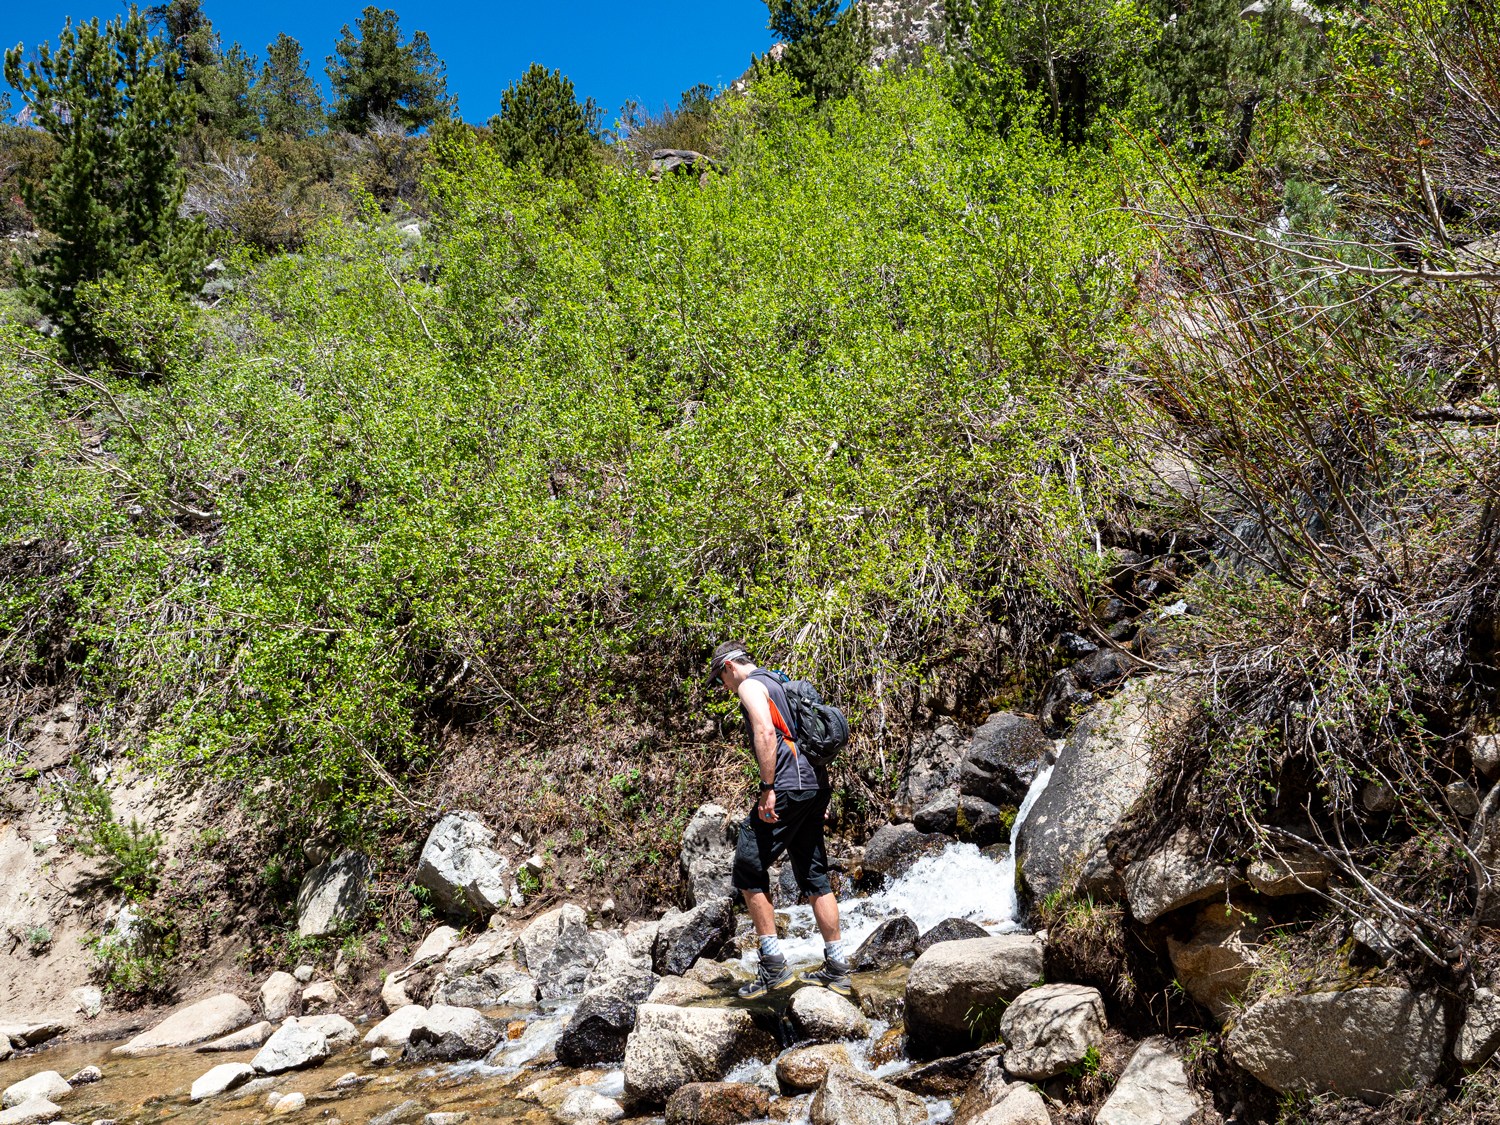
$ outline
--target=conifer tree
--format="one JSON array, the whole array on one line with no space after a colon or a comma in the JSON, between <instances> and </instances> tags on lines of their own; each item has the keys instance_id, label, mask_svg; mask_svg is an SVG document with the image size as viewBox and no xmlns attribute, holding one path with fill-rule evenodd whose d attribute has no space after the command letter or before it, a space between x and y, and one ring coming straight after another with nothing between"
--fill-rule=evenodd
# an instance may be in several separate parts
<instances>
[{"instance_id":1,"label":"conifer tree","mask_svg":"<svg viewBox=\"0 0 1500 1125\"><path fill-rule=\"evenodd\" d=\"M35 263L22 277L43 311L55 320L75 351L93 342L76 297L84 283L148 267L169 284L186 289L201 261L201 229L178 214L184 187L175 147L192 117L192 94L173 78L178 59L149 31L145 17L133 5L128 14L107 23L64 24L56 50L43 43L35 60L24 65L21 46L5 52L5 79L22 93L33 122L55 139L58 148L48 177L36 186L23 186L23 197L40 227L53 236L41 245Z\"/></svg>"},{"instance_id":2,"label":"conifer tree","mask_svg":"<svg viewBox=\"0 0 1500 1125\"><path fill-rule=\"evenodd\" d=\"M558 71L550 71L534 62L523 76L503 92L501 113L490 120L494 141L508 166L536 165L548 177L577 179L593 164L601 114L591 98L579 104L572 81Z\"/></svg>"},{"instance_id":3,"label":"conifer tree","mask_svg":"<svg viewBox=\"0 0 1500 1125\"><path fill-rule=\"evenodd\" d=\"M411 132L415 132L452 113L454 102L446 93L446 68L433 51L426 32L416 31L409 42L402 43L397 14L392 10L366 6L353 29L345 25L334 55L327 58L327 70L335 97L330 123L352 132L365 132L373 118L395 119Z\"/></svg>"},{"instance_id":4,"label":"conifer tree","mask_svg":"<svg viewBox=\"0 0 1500 1125\"><path fill-rule=\"evenodd\" d=\"M793 76L804 90L820 104L831 98L842 97L854 89L871 58L872 40L864 5L854 3L842 12L843 0L766 0L770 16L769 29L785 47L778 64L766 56L756 60L757 70L780 66Z\"/></svg>"},{"instance_id":5,"label":"conifer tree","mask_svg":"<svg viewBox=\"0 0 1500 1125\"><path fill-rule=\"evenodd\" d=\"M251 101L256 62L236 43L224 50L220 36L203 10L201 0L171 0L165 4L151 7L147 14L177 57L176 77L192 94L194 112L198 125L211 136L250 139L258 133L258 120Z\"/></svg>"},{"instance_id":6,"label":"conifer tree","mask_svg":"<svg viewBox=\"0 0 1500 1125\"><path fill-rule=\"evenodd\" d=\"M305 137L317 130L323 122L323 107L321 94L309 74L300 43L289 35L282 33L267 48L267 58L255 89L254 104L266 135L277 136Z\"/></svg>"}]
</instances>

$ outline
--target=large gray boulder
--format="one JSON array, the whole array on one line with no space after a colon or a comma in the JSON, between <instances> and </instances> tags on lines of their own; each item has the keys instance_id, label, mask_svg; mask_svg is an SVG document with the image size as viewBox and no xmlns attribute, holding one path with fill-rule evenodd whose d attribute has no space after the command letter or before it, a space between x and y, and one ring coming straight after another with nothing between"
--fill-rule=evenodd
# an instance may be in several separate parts
<instances>
[{"instance_id":1,"label":"large gray boulder","mask_svg":"<svg viewBox=\"0 0 1500 1125\"><path fill-rule=\"evenodd\" d=\"M428 1008L420 1025L412 1029L408 1041L407 1053L413 1058L449 1061L484 1057L495 1045L501 1037L501 1030L480 1012L471 1008L434 1003Z\"/></svg>"},{"instance_id":2,"label":"large gray boulder","mask_svg":"<svg viewBox=\"0 0 1500 1125\"><path fill-rule=\"evenodd\" d=\"M1092 987L1060 983L1043 985L1023 992L1007 1007L1000 1023L1001 1035L1007 1046L1004 1058L1005 1071L1014 1077L1032 1081L1048 1079L1083 1061L1091 1049L1096 1049L1103 1044L1106 1030L1105 1008L1102 995Z\"/></svg>"},{"instance_id":3,"label":"large gray boulder","mask_svg":"<svg viewBox=\"0 0 1500 1125\"><path fill-rule=\"evenodd\" d=\"M950 841L946 836L924 833L912 823L882 825L870 838L866 845L862 863L862 871L866 876L875 875L893 879L898 878L921 858L940 852Z\"/></svg>"},{"instance_id":4,"label":"large gray boulder","mask_svg":"<svg viewBox=\"0 0 1500 1125\"><path fill-rule=\"evenodd\" d=\"M1043 1098L1033 1086L1018 1081L1006 1088L991 1107L973 1119L973 1125L1052 1125L1052 1119Z\"/></svg>"},{"instance_id":5,"label":"large gray boulder","mask_svg":"<svg viewBox=\"0 0 1500 1125\"><path fill-rule=\"evenodd\" d=\"M948 787L914 812L913 819L916 826L921 832L948 835L983 845L998 842L1006 838L1008 831L997 806L978 797L961 794L956 787Z\"/></svg>"},{"instance_id":6,"label":"large gray boulder","mask_svg":"<svg viewBox=\"0 0 1500 1125\"><path fill-rule=\"evenodd\" d=\"M421 854L416 879L448 914L459 920L486 919L508 901L509 861L493 849L495 834L473 813L459 812L446 815L432 828Z\"/></svg>"},{"instance_id":7,"label":"large gray boulder","mask_svg":"<svg viewBox=\"0 0 1500 1125\"><path fill-rule=\"evenodd\" d=\"M259 1073L272 1075L316 1065L326 1060L332 1052L326 1035L316 1028L304 1026L294 1019L289 1019L274 1033L251 1061L252 1067Z\"/></svg>"},{"instance_id":8,"label":"large gray boulder","mask_svg":"<svg viewBox=\"0 0 1500 1125\"><path fill-rule=\"evenodd\" d=\"M1118 890L1114 871L1104 847L1105 839L1149 788L1151 774L1150 730L1152 678L1131 681L1118 697L1094 705L1080 721L1060 753L1047 786L1032 807L1017 836L1018 871L1028 891L1039 900L1059 890L1114 895Z\"/></svg>"},{"instance_id":9,"label":"large gray boulder","mask_svg":"<svg viewBox=\"0 0 1500 1125\"><path fill-rule=\"evenodd\" d=\"M715 958L734 935L733 901L726 897L703 902L689 911L663 918L657 933L652 952L654 970L661 976L682 976L701 958Z\"/></svg>"},{"instance_id":10,"label":"large gray boulder","mask_svg":"<svg viewBox=\"0 0 1500 1125\"><path fill-rule=\"evenodd\" d=\"M325 936L356 919L366 908L371 867L368 857L356 852L347 853L315 867L304 877L297 897L298 933L302 938Z\"/></svg>"},{"instance_id":11,"label":"large gray boulder","mask_svg":"<svg viewBox=\"0 0 1500 1125\"><path fill-rule=\"evenodd\" d=\"M302 985L290 974L283 971L276 971L260 987L259 994L263 1015L267 1021L278 1024L287 1018L300 1013Z\"/></svg>"},{"instance_id":12,"label":"large gray boulder","mask_svg":"<svg viewBox=\"0 0 1500 1125\"><path fill-rule=\"evenodd\" d=\"M1401 1090L1430 1083L1436 1075L1447 1039L1445 1012L1439 997L1392 986L1269 998L1255 1003L1239 1017L1227 1040L1228 1053L1235 1062L1278 1093L1328 1093L1374 1101Z\"/></svg>"},{"instance_id":13,"label":"large gray boulder","mask_svg":"<svg viewBox=\"0 0 1500 1125\"><path fill-rule=\"evenodd\" d=\"M1203 1105L1188 1079L1180 1057L1171 1041L1163 1038L1151 1038L1139 1045L1107 1100L1096 1116L1094 1125L1191 1125L1198 1117Z\"/></svg>"},{"instance_id":14,"label":"large gray boulder","mask_svg":"<svg viewBox=\"0 0 1500 1125\"><path fill-rule=\"evenodd\" d=\"M932 731L917 737L913 744L906 775L898 792L896 805L912 810L919 809L933 800L945 789L956 788L958 769L965 747L965 741L956 727L951 724L944 724Z\"/></svg>"},{"instance_id":15,"label":"large gray boulder","mask_svg":"<svg viewBox=\"0 0 1500 1125\"><path fill-rule=\"evenodd\" d=\"M1128 865L1124 879L1127 902L1134 917L1140 922L1151 923L1166 914L1191 904L1209 899L1225 897L1229 889L1244 881L1231 869L1206 857L1203 843L1191 832L1182 829L1157 851Z\"/></svg>"},{"instance_id":16,"label":"large gray boulder","mask_svg":"<svg viewBox=\"0 0 1500 1125\"><path fill-rule=\"evenodd\" d=\"M737 822L724 807L710 803L697 809L684 831L680 852L680 867L689 887L689 902L694 905L716 899L734 896L731 879L737 828Z\"/></svg>"},{"instance_id":17,"label":"large gray boulder","mask_svg":"<svg viewBox=\"0 0 1500 1125\"><path fill-rule=\"evenodd\" d=\"M10 1108L34 1099L56 1100L72 1092L72 1087L58 1072L49 1070L36 1073L5 1088L0 1095L0 1106Z\"/></svg>"},{"instance_id":18,"label":"large gray boulder","mask_svg":"<svg viewBox=\"0 0 1500 1125\"><path fill-rule=\"evenodd\" d=\"M536 1005L540 997L537 983L527 971L514 963L501 962L487 967L480 971L451 978L441 975L432 989L431 998L433 1003L453 1006L478 1008L529 1007Z\"/></svg>"},{"instance_id":19,"label":"large gray boulder","mask_svg":"<svg viewBox=\"0 0 1500 1125\"><path fill-rule=\"evenodd\" d=\"M929 1117L926 1105L921 1098L849 1067L832 1066L814 1096L810 1109L810 1125L925 1125Z\"/></svg>"},{"instance_id":20,"label":"large gray boulder","mask_svg":"<svg viewBox=\"0 0 1500 1125\"><path fill-rule=\"evenodd\" d=\"M649 1105L662 1105L676 1089L691 1082L721 1081L735 1065L749 1058L769 1059L776 1053L775 1039L757 1026L748 1011L741 1009L687 1008L643 1003L637 1011L636 1024L628 1038L624 1063L625 1092Z\"/></svg>"},{"instance_id":21,"label":"large gray boulder","mask_svg":"<svg viewBox=\"0 0 1500 1125\"><path fill-rule=\"evenodd\" d=\"M906 1020L909 1053L915 1058L930 1058L967 1049L972 1043L975 1017L998 1016L1003 1006L1041 979L1043 968L1043 945L1032 935L1012 934L936 944L920 956L911 969L906 988Z\"/></svg>"},{"instance_id":22,"label":"large gray boulder","mask_svg":"<svg viewBox=\"0 0 1500 1125\"><path fill-rule=\"evenodd\" d=\"M520 935L522 957L536 984L542 998L555 1000L580 995L589 973L604 955L608 943L604 936L589 929L586 913L577 905L567 904L539 915Z\"/></svg>"},{"instance_id":23,"label":"large gray boulder","mask_svg":"<svg viewBox=\"0 0 1500 1125\"><path fill-rule=\"evenodd\" d=\"M870 1033L870 1022L853 1003L838 994L823 988L800 988L794 995L789 1006L789 1016L794 1027L802 1038L817 1043L826 1043L867 1038Z\"/></svg>"},{"instance_id":24,"label":"large gray boulder","mask_svg":"<svg viewBox=\"0 0 1500 1125\"><path fill-rule=\"evenodd\" d=\"M557 1058L567 1066L584 1067L605 1063L618 1063L623 1059L629 1034L635 1026L637 1009L652 993L658 981L645 958L631 958L620 943L595 968L587 982L589 986L559 1038L556 1049Z\"/></svg>"},{"instance_id":25,"label":"large gray boulder","mask_svg":"<svg viewBox=\"0 0 1500 1125\"><path fill-rule=\"evenodd\" d=\"M1041 761L1054 752L1054 745L1037 722L1029 717L1007 712L999 712L990 716L975 732L960 762L958 773L959 791L998 806L1016 806L1021 803Z\"/></svg>"},{"instance_id":26,"label":"large gray boulder","mask_svg":"<svg viewBox=\"0 0 1500 1125\"><path fill-rule=\"evenodd\" d=\"M252 1022L254 1013L250 1005L233 994L220 994L177 1009L149 1030L141 1033L125 1044L112 1050L111 1054L130 1057L149 1054L159 1050L189 1046L219 1038Z\"/></svg>"},{"instance_id":27,"label":"large gray boulder","mask_svg":"<svg viewBox=\"0 0 1500 1125\"><path fill-rule=\"evenodd\" d=\"M1201 909L1191 934L1183 940L1167 936L1168 952L1178 980L1185 991L1222 1022L1232 1015L1235 1002L1244 993L1259 962L1259 949L1262 927L1248 915L1224 904L1215 903Z\"/></svg>"}]
</instances>

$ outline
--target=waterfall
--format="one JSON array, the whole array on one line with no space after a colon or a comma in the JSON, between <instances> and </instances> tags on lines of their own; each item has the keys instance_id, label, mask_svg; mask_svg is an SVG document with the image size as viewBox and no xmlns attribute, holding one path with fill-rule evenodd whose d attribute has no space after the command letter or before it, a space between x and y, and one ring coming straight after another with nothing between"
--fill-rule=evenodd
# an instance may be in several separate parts
<instances>
[{"instance_id":1,"label":"waterfall","mask_svg":"<svg viewBox=\"0 0 1500 1125\"><path fill-rule=\"evenodd\" d=\"M1013 930L1020 928L1019 912L1016 891L1017 844L1020 830L1026 818L1048 784L1055 763L1040 764L1019 808L1011 829L1008 854L999 865L1005 905L1006 929Z\"/></svg>"}]
</instances>

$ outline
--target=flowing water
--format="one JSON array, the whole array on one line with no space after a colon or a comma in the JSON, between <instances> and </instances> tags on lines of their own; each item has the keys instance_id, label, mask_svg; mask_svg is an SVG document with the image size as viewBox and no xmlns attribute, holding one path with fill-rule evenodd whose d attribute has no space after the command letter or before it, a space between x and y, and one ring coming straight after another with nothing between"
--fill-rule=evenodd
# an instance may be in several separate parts
<instances>
[{"instance_id":1,"label":"flowing water","mask_svg":"<svg viewBox=\"0 0 1500 1125\"><path fill-rule=\"evenodd\" d=\"M67 1075L90 1064L104 1071L104 1081L79 1087L60 1104L68 1121L84 1123L106 1118L130 1125L171 1121L241 1125L273 1119L267 1095L301 1093L306 1107L276 1120L363 1123L406 1102L420 1102L423 1112L461 1112L476 1120L548 1123L567 1092L582 1086L616 1100L625 1092L621 1069L575 1071L553 1065L553 1048L575 1005L550 1005L508 1025L508 1036L484 1061L371 1069L366 1051L354 1047L339 1053L318 1069L259 1080L250 1090L191 1105L188 1099L190 1083L218 1063L250 1061L255 1051L204 1055L183 1049L146 1058L115 1058L108 1053L116 1043L67 1044L0 1062L0 1089L45 1069ZM878 892L840 902L845 937L852 951L885 920L905 913L922 932L950 917L968 918L995 934L1019 930L1014 859L1017 832L1050 778L1051 765L1041 767L1017 813L1008 853L997 861L970 844L952 844L939 854L924 857ZM784 946L791 961L801 964L821 961L822 947L809 907L795 907ZM874 1019L869 1039L848 1046L855 1065L879 1078L897 1074L911 1065L904 1059L877 1061L871 1056L889 1024ZM855 979L857 987L900 991L905 968ZM728 1076L735 1081L767 1081L767 1064L751 1061ZM952 1108L946 1100L928 1100L930 1125L951 1120ZM807 1122L808 1097L797 1100L791 1122ZM662 1118L647 1116L630 1120L657 1123ZM753 970L754 952L744 960Z\"/></svg>"}]
</instances>

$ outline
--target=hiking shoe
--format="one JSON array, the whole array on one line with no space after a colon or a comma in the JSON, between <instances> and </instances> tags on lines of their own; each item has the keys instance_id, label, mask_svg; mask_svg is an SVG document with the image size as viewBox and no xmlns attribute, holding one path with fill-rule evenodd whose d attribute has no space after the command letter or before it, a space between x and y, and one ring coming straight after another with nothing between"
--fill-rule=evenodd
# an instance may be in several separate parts
<instances>
[{"instance_id":1,"label":"hiking shoe","mask_svg":"<svg viewBox=\"0 0 1500 1125\"><path fill-rule=\"evenodd\" d=\"M798 974L797 979L804 982L823 986L842 996L849 997L853 992L850 976L850 968L849 963L826 959L821 969L804 971Z\"/></svg>"},{"instance_id":2,"label":"hiking shoe","mask_svg":"<svg viewBox=\"0 0 1500 1125\"><path fill-rule=\"evenodd\" d=\"M794 978L784 958L769 959L761 957L756 978L739 989L738 994L742 999L753 999L761 997L792 982Z\"/></svg>"}]
</instances>

